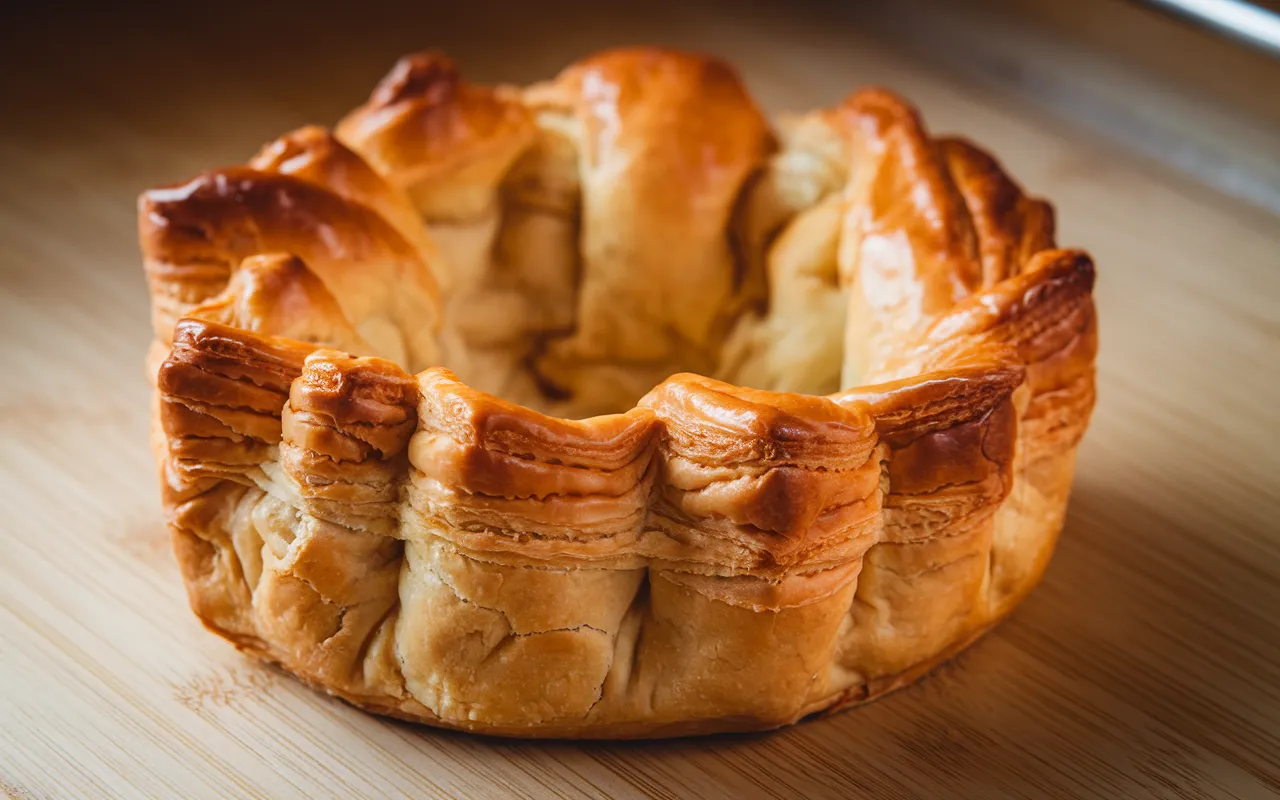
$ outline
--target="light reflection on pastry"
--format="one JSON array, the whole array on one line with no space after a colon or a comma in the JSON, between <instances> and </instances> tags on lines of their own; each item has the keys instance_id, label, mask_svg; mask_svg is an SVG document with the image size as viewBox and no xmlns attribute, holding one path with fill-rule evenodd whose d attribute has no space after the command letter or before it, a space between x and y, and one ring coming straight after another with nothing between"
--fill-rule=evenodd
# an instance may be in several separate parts
<instances>
[{"instance_id":1,"label":"light reflection on pastry","mask_svg":"<svg viewBox=\"0 0 1280 800\"><path fill-rule=\"evenodd\" d=\"M470 85L441 53L409 55L335 131L306 127L268 145L249 162L141 196L140 231L154 315L155 447L167 517L193 609L210 629L336 696L374 712L465 730L515 736L646 737L775 727L880 695L916 679L999 621L1040 580L1063 522L1077 448L1094 403L1094 267L1084 252L1055 249L1051 207L1028 196L976 145L932 137L909 104L884 89L860 90L835 107L768 123L729 65L708 57L641 47L598 54L531 88Z\"/></svg>"}]
</instances>

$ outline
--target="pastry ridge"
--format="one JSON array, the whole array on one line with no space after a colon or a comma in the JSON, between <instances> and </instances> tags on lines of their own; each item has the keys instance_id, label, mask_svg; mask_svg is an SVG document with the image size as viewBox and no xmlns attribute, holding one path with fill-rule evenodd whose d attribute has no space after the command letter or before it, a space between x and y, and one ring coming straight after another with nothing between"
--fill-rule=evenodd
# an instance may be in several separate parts
<instances>
[{"instance_id":1,"label":"pastry ridge","mask_svg":"<svg viewBox=\"0 0 1280 800\"><path fill-rule=\"evenodd\" d=\"M914 107L885 88L860 89L835 106L769 123L728 63L692 53L642 47L601 52L532 87L472 85L442 52L409 54L333 132L309 125L266 145L244 166L222 168L139 198L139 229L156 335L148 361L155 388L153 438L166 516L192 608L209 629L331 694L380 714L506 737L648 737L773 728L879 696L918 678L999 622L1039 581L1061 529L1078 447L1095 401L1095 267L1086 252L1056 247L1052 206L1023 192L992 156L964 139L932 136Z\"/></svg>"}]
</instances>

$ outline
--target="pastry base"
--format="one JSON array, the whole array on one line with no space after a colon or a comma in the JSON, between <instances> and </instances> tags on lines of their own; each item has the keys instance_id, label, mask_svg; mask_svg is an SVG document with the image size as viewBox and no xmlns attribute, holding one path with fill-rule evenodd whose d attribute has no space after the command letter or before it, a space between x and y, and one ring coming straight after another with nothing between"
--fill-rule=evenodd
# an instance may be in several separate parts
<instances>
[{"instance_id":1,"label":"pastry base","mask_svg":"<svg viewBox=\"0 0 1280 800\"><path fill-rule=\"evenodd\" d=\"M231 642L240 652L286 673L315 691L333 697L361 710L385 717L441 729L502 738L552 740L632 740L663 739L721 734L758 733L780 729L806 720L826 717L851 708L871 703L921 680L956 657L1000 624L1015 610L1040 581L1048 561L1004 606L1002 610L957 642L930 658L896 674L879 677L809 705L791 717L769 719L741 716L732 716L658 723L642 722L566 724L549 723L527 726L496 725L478 721L472 724L461 724L432 716L410 714L400 709L336 690L304 674L291 669L261 646L260 640L234 635L201 618L207 629Z\"/></svg>"}]
</instances>

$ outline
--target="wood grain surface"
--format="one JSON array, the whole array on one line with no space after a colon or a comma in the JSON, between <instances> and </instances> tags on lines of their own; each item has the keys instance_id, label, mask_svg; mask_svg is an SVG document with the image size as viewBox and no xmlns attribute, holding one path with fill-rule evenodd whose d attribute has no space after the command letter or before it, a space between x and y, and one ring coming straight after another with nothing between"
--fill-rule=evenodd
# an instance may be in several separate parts
<instances>
[{"instance_id":1,"label":"wood grain surface","mask_svg":"<svg viewBox=\"0 0 1280 800\"><path fill-rule=\"evenodd\" d=\"M1280 221L1113 149L1024 104L904 57L817 4L801 2L713 7L651 1L626 11L599 5L462 3L447 14L418 4L254 4L239 0L185 10L169 7L10 9L0 27L0 275L0 789L12 798L395 797L1267 797L1280 788ZM712 49L736 61L764 104L775 111L832 102L860 84L883 83L914 98L935 130L962 132L993 148L1024 184L1057 204L1063 243L1090 248L1100 266L1100 402L1083 450L1067 528L1046 580L1008 622L931 678L869 706L767 735L621 744L509 743L373 719L244 658L200 627L189 611L161 522L147 443L147 307L135 237L134 197L145 186L184 178L206 166L241 161L274 135L306 122L330 123L361 99L399 53L431 45L445 46L478 79L526 80L548 75L576 56L628 41Z\"/></svg>"}]
</instances>

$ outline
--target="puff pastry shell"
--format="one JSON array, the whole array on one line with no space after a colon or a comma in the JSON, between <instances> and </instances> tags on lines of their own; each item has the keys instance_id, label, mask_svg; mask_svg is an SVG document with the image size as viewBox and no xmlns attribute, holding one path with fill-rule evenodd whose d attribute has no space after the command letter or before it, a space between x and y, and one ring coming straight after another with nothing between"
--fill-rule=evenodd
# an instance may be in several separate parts
<instances>
[{"instance_id":1,"label":"puff pastry shell","mask_svg":"<svg viewBox=\"0 0 1280 800\"><path fill-rule=\"evenodd\" d=\"M323 690L374 712L465 730L512 736L645 737L770 728L871 698L913 681L1003 618L1041 577L1063 522L1077 448L1094 403L1094 265L1084 252L1055 248L1051 207L1024 195L991 156L964 140L932 137L908 103L883 89L859 90L835 107L767 122L729 65L696 54L641 48L600 53L531 88L471 85L441 53L408 55L333 132L309 126L268 145L248 162L142 194L139 228L153 310L154 443L169 528L194 611L211 630Z\"/></svg>"}]
</instances>

